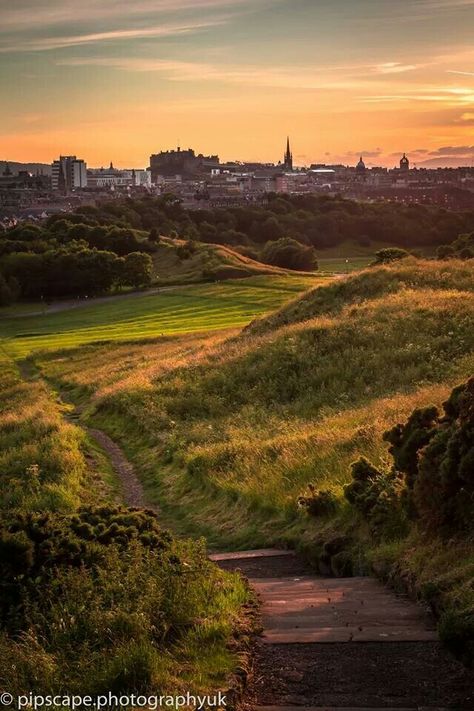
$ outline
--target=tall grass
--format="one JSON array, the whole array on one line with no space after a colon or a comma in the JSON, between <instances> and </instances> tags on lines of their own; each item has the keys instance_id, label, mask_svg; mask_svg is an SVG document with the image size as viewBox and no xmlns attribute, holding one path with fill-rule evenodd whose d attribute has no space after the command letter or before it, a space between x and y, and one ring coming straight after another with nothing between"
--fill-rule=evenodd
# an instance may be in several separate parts
<instances>
[{"instance_id":1,"label":"tall grass","mask_svg":"<svg viewBox=\"0 0 474 711\"><path fill-rule=\"evenodd\" d=\"M23 381L13 361L3 355L0 361L0 479L1 483L0 508L6 511L17 508L30 511L48 510L65 512L74 510L79 503L88 479L87 468L83 449L85 437L81 429L65 421L62 405L57 402L45 383L38 379L28 382Z\"/></svg>"},{"instance_id":2,"label":"tall grass","mask_svg":"<svg viewBox=\"0 0 474 711\"><path fill-rule=\"evenodd\" d=\"M428 590L438 589L444 610L474 614L472 587L472 541L427 541L413 526L408 537L384 542L374 540L363 520L343 501L342 490L350 479L350 463L364 455L378 465L388 458L382 432L405 420L416 406L441 405L455 385L474 373L474 269L466 262L405 262L375 269L315 289L239 333L173 338L152 344L90 347L69 355L44 355L40 362L47 373L92 403L88 416L118 439L135 462L150 495L160 503L164 517L178 533L205 535L214 548L246 548L277 544L300 545L317 558L322 542L343 534L352 541L356 572L367 572L371 565L413 581L416 590L430 600ZM297 499L309 483L333 492L340 502L337 513L324 519L310 518L297 507Z\"/></svg>"}]
</instances>

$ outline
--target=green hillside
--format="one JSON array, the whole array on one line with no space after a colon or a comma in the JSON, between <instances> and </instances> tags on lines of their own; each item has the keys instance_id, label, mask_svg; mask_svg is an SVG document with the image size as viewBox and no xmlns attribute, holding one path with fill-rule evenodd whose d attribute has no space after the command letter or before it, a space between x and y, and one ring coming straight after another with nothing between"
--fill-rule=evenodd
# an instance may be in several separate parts
<instances>
[{"instance_id":1,"label":"green hillside","mask_svg":"<svg viewBox=\"0 0 474 711\"><path fill-rule=\"evenodd\" d=\"M291 274L291 271L264 264L243 255L227 246L198 242L193 244L191 251L187 251L185 240L174 239L162 237L156 247L156 252L152 254L155 271L155 278L158 284L180 284L250 277L260 275L278 275Z\"/></svg>"},{"instance_id":2,"label":"green hillside","mask_svg":"<svg viewBox=\"0 0 474 711\"><path fill-rule=\"evenodd\" d=\"M205 536L215 548L292 544L303 548L318 562L328 540L343 537L351 570L364 574L375 564L381 569L411 576L420 591L445 580L442 595L446 609L472 611L474 602L470 585L472 549L464 538L456 544L455 565L447 572L445 544L433 536L426 542L414 527L398 528L389 536L376 538L368 525L345 500L343 488L351 482L351 463L363 455L382 468L386 466L388 446L382 433L406 420L415 407L440 406L454 387L474 371L474 272L463 262L423 262L414 260L375 269L312 290L232 338L196 336L192 343L184 335L161 343L115 349L106 345L79 350L67 361L53 355L42 360L43 369L77 398L94 397L90 419L120 441L138 466L149 492L159 502L166 520L180 533ZM311 517L297 505L308 485L330 492L336 503L331 516Z\"/></svg>"}]
</instances>

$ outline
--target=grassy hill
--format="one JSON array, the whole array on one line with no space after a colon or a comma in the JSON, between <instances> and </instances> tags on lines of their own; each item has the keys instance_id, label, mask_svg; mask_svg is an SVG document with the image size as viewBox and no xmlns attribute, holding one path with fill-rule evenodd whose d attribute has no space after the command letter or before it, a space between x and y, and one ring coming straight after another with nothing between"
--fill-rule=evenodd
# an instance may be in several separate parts
<instances>
[{"instance_id":1,"label":"grassy hill","mask_svg":"<svg viewBox=\"0 0 474 711\"><path fill-rule=\"evenodd\" d=\"M466 379L474 370L474 271L464 262L439 263L412 260L390 266L377 268L313 289L268 317L257 321L239 334L172 338L160 343L114 347L108 345L84 348L67 358L46 355L40 363L49 376L70 388L75 398L93 399L90 418L123 443L172 527L180 533L206 536L213 547L254 547L283 543L301 546L317 561L328 541L342 537L349 540L352 570L364 574L373 564L411 580L419 590L441 589L445 607L471 614L474 610L472 587L472 544L465 541L451 544L448 569L446 544L432 537L426 541L414 528L381 541L374 538L366 523L344 502L343 487L351 481L350 464L362 455L382 467L388 456L382 433L408 417L414 408L443 403L454 385ZM338 502L337 512L328 517L310 518L296 503L309 483L332 492Z\"/></svg>"},{"instance_id":2,"label":"grassy hill","mask_svg":"<svg viewBox=\"0 0 474 711\"><path fill-rule=\"evenodd\" d=\"M186 244L184 240L161 237L160 241L157 246L157 251L152 255L155 268L155 278L159 284L179 284L242 278L260 275L275 275L294 274L294 272L264 264L243 255L224 245L211 244L196 242L193 247L193 252L183 258L180 257L180 248L184 248Z\"/></svg>"},{"instance_id":3,"label":"grassy hill","mask_svg":"<svg viewBox=\"0 0 474 711\"><path fill-rule=\"evenodd\" d=\"M210 533L225 546L255 543L255 524L259 523L258 543L272 543L284 537L281 522L287 518L288 537L293 527L304 522L295 506L298 492L309 482L324 476L338 492L349 479L349 463L364 447L358 445L358 429L370 423L369 453L382 458L387 451L378 434L419 403L440 402L453 384L470 374L473 363L474 274L471 267L463 263L410 262L371 270L315 289L229 338L224 334L171 337L157 343L91 346L64 357L45 357L43 363L48 373L66 383L93 392L102 426L120 433L120 417L126 417L127 440L134 438L134 426L141 442L148 442L143 459L151 458L157 467L151 476L163 498L161 502L173 516L174 503L179 526ZM203 491L199 520L182 506L181 487L193 497ZM236 501L242 513L242 525L229 532L226 526L234 519ZM207 527L204 510L219 510L219 519ZM328 441L331 459L337 464L336 471L326 463L323 443ZM209 501L209 491L223 496L229 507ZM333 435L340 429L340 441Z\"/></svg>"}]
</instances>

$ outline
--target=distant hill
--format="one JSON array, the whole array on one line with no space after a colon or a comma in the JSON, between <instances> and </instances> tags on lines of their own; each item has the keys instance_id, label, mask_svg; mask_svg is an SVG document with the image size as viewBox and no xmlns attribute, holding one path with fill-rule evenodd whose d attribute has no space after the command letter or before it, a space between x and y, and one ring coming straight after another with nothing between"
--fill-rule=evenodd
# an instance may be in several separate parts
<instances>
[{"instance_id":1,"label":"distant hill","mask_svg":"<svg viewBox=\"0 0 474 711\"><path fill-rule=\"evenodd\" d=\"M28 171L34 173L42 173L45 175L51 175L51 164L41 163L23 163L11 161L4 160L0 160L0 173L1 175L6 168L7 164L13 174L16 174L21 171Z\"/></svg>"},{"instance_id":2,"label":"distant hill","mask_svg":"<svg viewBox=\"0 0 474 711\"><path fill-rule=\"evenodd\" d=\"M159 280L161 284L188 283L242 278L259 275L274 275L297 274L304 276L308 272L296 272L261 263L248 257L242 255L227 246L197 242L192 253L180 258L177 248L186 246L184 240L161 237L156 253L152 255L155 267L155 275Z\"/></svg>"}]
</instances>

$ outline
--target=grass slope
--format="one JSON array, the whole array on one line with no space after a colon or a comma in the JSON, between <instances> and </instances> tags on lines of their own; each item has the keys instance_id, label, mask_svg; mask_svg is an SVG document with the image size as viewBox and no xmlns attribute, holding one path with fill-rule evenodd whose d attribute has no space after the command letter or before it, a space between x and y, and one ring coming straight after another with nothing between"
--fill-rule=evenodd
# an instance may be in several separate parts
<instances>
[{"instance_id":1,"label":"grass slope","mask_svg":"<svg viewBox=\"0 0 474 711\"><path fill-rule=\"evenodd\" d=\"M184 259L180 258L178 248L186 244L184 240L162 237L153 256L156 280L160 285L173 284L195 283L204 281L234 279L262 275L274 275L295 274L289 270L282 269L261 263L237 252L228 246L198 242L194 242L194 252Z\"/></svg>"},{"instance_id":2,"label":"grass slope","mask_svg":"<svg viewBox=\"0 0 474 711\"><path fill-rule=\"evenodd\" d=\"M164 335L202 331L212 331L243 326L256 316L274 310L313 284L322 282L314 277L278 275L272 277L264 276L175 289L154 294L132 295L102 302L85 307L37 316L20 316L0 319L0 338L7 353L15 358L24 357L35 350L73 348L97 341L127 341L158 337Z\"/></svg>"},{"instance_id":3,"label":"grass slope","mask_svg":"<svg viewBox=\"0 0 474 711\"><path fill-rule=\"evenodd\" d=\"M324 540L345 532L354 542L356 572L367 572L372 560L390 568L394 566L425 587L443 580L445 605L474 611L472 588L472 542L451 544L451 570L446 569L447 551L441 541L423 541L413 529L409 537L392 540L382 546L372 540L367 527L342 500L342 488L350 479L350 464L363 454L379 465L387 456L387 446L382 440L383 432L408 416L415 407L442 403L453 387L474 371L474 271L464 262L437 263L413 260L375 269L312 290L236 336L178 337L154 344L123 346L115 353L110 345L85 348L70 357L44 356L42 366L50 376L71 387L77 397L93 397L94 408L89 416L120 440L137 465L150 492L155 496L176 531L206 536L215 548L237 548L289 543L317 551ZM322 520L309 519L297 506L297 498L309 483L332 490L342 502L338 516Z\"/></svg>"},{"instance_id":4,"label":"grass slope","mask_svg":"<svg viewBox=\"0 0 474 711\"><path fill-rule=\"evenodd\" d=\"M18 540L20 551L9 543L6 527L15 515L26 521L28 515L42 514L36 519L46 521L49 512L62 515L75 513L80 505L103 505L117 498L116 478L102 452L92 449L84 429L64 419L69 408L38 375L31 363L21 362L19 367L0 349L0 559L3 614L12 583L8 576L10 563L25 587L16 601L15 614L7 614L0 624L0 684L16 696L31 692L43 695L65 692L79 694L140 691L149 693L210 693L226 688L236 665L235 634L247 632L242 612L250 597L246 584L236 576L221 571L207 560L203 541L176 541L171 552L181 560L186 574L183 578L170 566L144 556L144 552L135 545L128 557L117 550L108 553L107 546L94 548L97 558L94 571L62 564L51 578L42 570L29 582L28 559L24 562L20 554L27 542L23 533ZM18 575L19 560L26 574ZM63 518L65 531L70 536L67 520ZM79 545L68 540L73 552ZM41 595L34 597L40 580ZM54 544L42 542L53 550ZM24 628L22 614L28 619Z\"/></svg>"}]
</instances>

